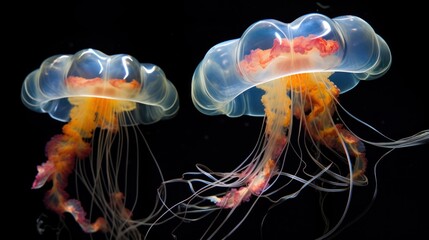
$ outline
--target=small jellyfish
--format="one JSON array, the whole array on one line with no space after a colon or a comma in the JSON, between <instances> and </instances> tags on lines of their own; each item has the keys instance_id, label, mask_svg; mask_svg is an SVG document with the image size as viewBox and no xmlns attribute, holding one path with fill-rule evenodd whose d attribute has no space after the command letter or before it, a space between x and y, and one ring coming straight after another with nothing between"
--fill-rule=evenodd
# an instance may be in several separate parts
<instances>
[{"instance_id":1,"label":"small jellyfish","mask_svg":"<svg viewBox=\"0 0 429 240\"><path fill-rule=\"evenodd\" d=\"M134 219L133 211L138 205L138 197L148 195L139 191L139 181L146 181L139 172L147 159L140 159L141 156L150 156L153 165L158 171L162 180L162 173L141 131L136 125L143 124L151 124L163 119L169 119L177 113L179 105L177 92L174 86L166 77L163 71L157 65L140 63L132 56L121 54L109 56L97 50L91 49L84 49L73 55L57 55L46 59L39 68L28 75L23 83L21 95L22 101L26 107L37 112L48 113L52 118L66 123L62 129L62 134L55 135L46 145L46 161L36 168L38 172L32 185L32 189L38 189L50 183L51 188L46 192L45 201L47 208L61 215L70 213L85 233L104 232L115 239L141 239L137 226L147 223L160 210L156 208L144 219ZM69 176L75 172L75 179L80 179L84 188L78 188L76 198L71 198L67 190ZM78 196L84 196L83 191L89 196L89 202L81 202ZM142 153L139 149L146 146L149 154ZM137 146L129 146L133 139ZM90 214L85 211L87 206Z\"/></svg>"},{"instance_id":2,"label":"small jellyfish","mask_svg":"<svg viewBox=\"0 0 429 240\"><path fill-rule=\"evenodd\" d=\"M247 204L251 210L258 199L264 198L276 204L298 196L300 192L309 187L325 193L346 192L348 196L343 213L335 225L328 228L320 238L327 237L338 229L347 213L353 187L367 185L367 159L365 155L365 143L382 148L391 149L420 145L428 142L429 131L425 130L407 138L395 140L386 137L359 119L352 117L385 139L378 142L364 140L349 129L340 114L350 114L339 103L339 95L353 88L362 80L378 79L391 67L391 52L385 41L377 34L367 22L356 16L342 16L331 19L321 14L307 14L288 24L272 19L259 21L250 26L239 39L230 40L216 45L210 49L195 70L192 81L192 100L197 110L207 115L226 115L233 118L245 115L263 117L264 129L253 151L236 168L229 172L212 171L208 166L198 165L198 171L185 173L182 178L165 181L164 186L186 182L191 191L191 196L171 206L177 216L187 221L203 218L192 214L209 214L217 210L229 210L225 219L218 223L212 222L202 238L216 238L238 207ZM249 214L248 210L243 218L224 235L228 236L233 233Z\"/></svg>"}]
</instances>

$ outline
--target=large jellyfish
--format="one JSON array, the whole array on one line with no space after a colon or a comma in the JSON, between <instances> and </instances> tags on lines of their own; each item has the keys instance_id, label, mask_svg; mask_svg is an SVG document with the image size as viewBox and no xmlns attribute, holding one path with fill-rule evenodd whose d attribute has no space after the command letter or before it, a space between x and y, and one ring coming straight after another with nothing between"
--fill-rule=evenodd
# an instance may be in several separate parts
<instances>
[{"instance_id":1,"label":"large jellyfish","mask_svg":"<svg viewBox=\"0 0 429 240\"><path fill-rule=\"evenodd\" d=\"M176 216L186 221L194 221L204 217L196 214L209 214L217 210L229 210L224 219L219 221L220 215L216 215L218 223L212 222L202 238L216 238L238 207L247 204L251 210L258 199L265 198L276 203L298 196L302 190L311 187L321 192L348 192L344 210L334 225L327 228L320 238L330 236L339 228L347 213L354 185L362 186L369 184L366 176L367 160L365 153L365 143L389 150L428 143L429 132L425 130L407 138L395 140L386 137L364 122L352 117L364 126L385 138L377 142L364 140L355 134L342 119L340 114L349 114L339 103L339 95L353 88L362 80L369 80L381 77L391 67L391 53L387 44L371 27L368 23L356 16L342 16L331 19L321 14L307 14L288 24L272 19L259 21L250 26L240 38L220 43L211 48L195 70L192 81L192 100L198 110L207 115L226 115L230 117L238 117L244 115L264 117L264 129L254 149L246 159L230 172L218 172L200 164L197 171L184 173L183 178L166 181L163 186L180 182L188 184L192 196L170 207ZM243 221L244 217L226 231L224 238L233 233ZM248 210L243 216L249 216Z\"/></svg>"},{"instance_id":2,"label":"large jellyfish","mask_svg":"<svg viewBox=\"0 0 429 240\"><path fill-rule=\"evenodd\" d=\"M37 112L48 113L52 118L66 123L62 129L62 133L53 137L46 145L46 162L37 167L38 172L31 188L38 189L51 183L51 189L46 193L45 202L47 208L61 215L69 212L85 233L103 232L115 239L139 239L142 237L136 227L147 222L160 210L156 207L143 219L134 219L133 210L143 203L137 203L139 195L139 181L150 181L138 176L143 164L139 158L146 155L152 158L153 165L163 179L162 173L141 131L135 126L139 124L150 124L173 117L178 110L179 104L176 89L157 65L140 63L132 56L121 54L108 56L98 50L84 49L73 55L57 55L46 59L39 68L28 75L22 87L22 100L25 106ZM85 187L77 192L78 196L89 196L89 203L81 202L78 197L72 199L67 191L68 179L74 171ZM137 145L133 147L128 144L127 140L135 140ZM149 149L147 154L138 149L145 146Z\"/></svg>"}]
</instances>

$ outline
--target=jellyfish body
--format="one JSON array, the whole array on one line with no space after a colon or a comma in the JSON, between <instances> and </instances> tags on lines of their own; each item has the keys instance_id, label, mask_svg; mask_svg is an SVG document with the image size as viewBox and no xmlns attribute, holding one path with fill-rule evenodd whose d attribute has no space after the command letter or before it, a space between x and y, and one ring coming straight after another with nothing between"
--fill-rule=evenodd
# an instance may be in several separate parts
<instances>
[{"instance_id":1,"label":"jellyfish body","mask_svg":"<svg viewBox=\"0 0 429 240\"><path fill-rule=\"evenodd\" d=\"M187 207L179 209L177 215L186 218L192 213L208 212L221 209L234 209L253 198L265 197L271 201L278 202L296 197L303 189L309 186L324 192L349 192L350 198L353 185L367 185L365 173L367 164L364 142L347 128L345 124L335 121L333 116L337 113L339 95L353 88L362 80L369 80L379 78L391 67L391 55L388 45L371 27L368 23L356 16L342 16L331 19L321 14L307 14L288 24L270 19L257 22L250 26L239 39L226 41L211 48L195 70L192 81L192 100L198 111L208 115L226 115L230 117L238 117L244 115L264 117L265 129L252 154L231 172L214 172L204 166L199 165L199 172L186 173L182 179L169 181L165 184L176 182L187 182L192 192L192 196L179 203ZM404 147L425 143L428 139L428 132L426 131L405 140L389 141L375 145L390 148ZM218 225L212 224L204 235L209 238L214 237L225 221ZM278 197L279 192L288 188L292 182L300 184L300 187ZM346 208L338 224L323 234L328 236L338 228L347 210ZM305 145L298 141L294 137L305 138ZM291 159L297 159L298 164L290 164ZM231 234L238 226L232 226ZM209 200L213 205L206 205ZM288 179L285 184L282 178Z\"/></svg>"},{"instance_id":2,"label":"jellyfish body","mask_svg":"<svg viewBox=\"0 0 429 240\"><path fill-rule=\"evenodd\" d=\"M46 59L39 68L28 75L22 86L22 101L29 109L39 112L47 113L55 119L65 122L62 133L53 137L46 145L47 162L37 167L38 172L32 186L33 190L40 188L52 181L52 187L47 193L45 199L46 206L59 214L70 213L85 232L90 233L101 231L109 232L118 239L138 239L140 234L133 230L131 218L132 210L125 207L126 196L119 187L122 183L118 180L119 168L127 168L127 163L120 163L120 154L129 154L119 152L116 160L111 152L116 138L120 149L131 133L141 134L137 128L132 133L126 130L127 126L134 127L139 124L149 124L175 116L178 109L178 99L176 90L160 68L152 64L141 64L131 56L123 54L108 56L98 50L84 49L73 55L58 55ZM69 175L76 170L94 201L91 205L99 206L103 215L91 223L80 201L76 199L70 199L66 189ZM92 161L90 171L84 169L80 163L86 157ZM97 130L99 129L98 140L94 139ZM93 145L99 149L93 153ZM124 156L130 158L133 154ZM133 205L137 203L128 200Z\"/></svg>"}]
</instances>

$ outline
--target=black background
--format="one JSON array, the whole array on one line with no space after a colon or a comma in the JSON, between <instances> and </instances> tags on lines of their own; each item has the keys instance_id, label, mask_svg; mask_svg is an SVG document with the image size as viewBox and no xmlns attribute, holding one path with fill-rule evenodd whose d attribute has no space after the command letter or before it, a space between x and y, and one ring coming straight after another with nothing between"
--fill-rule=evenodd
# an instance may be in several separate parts
<instances>
[{"instance_id":1,"label":"black background","mask_svg":"<svg viewBox=\"0 0 429 240\"><path fill-rule=\"evenodd\" d=\"M197 162L216 168L231 169L249 154L256 141L262 119L246 117L232 119L225 116L212 117L201 114L193 107L190 96L190 87L193 71L210 47L223 41L240 37L246 28L256 21L269 18L290 22L304 14L318 12L331 17L350 14L363 18L383 37L391 48L393 63L388 73L378 80L360 83L354 90L340 96L340 101L352 113L393 138L401 138L429 128L426 57L428 52L427 40L423 35L427 30L428 21L423 7L410 1L378 3L374 5L376 1L279 1L269 0L256 2L219 0L194 2L172 1L120 1L113 3L87 1L53 2L34 1L30 3L16 1L2 8L3 62L3 102L5 109L2 116L4 129L3 170L4 183L2 219L7 223L2 224L4 239L52 239L54 231L47 230L43 235L36 231L36 220L41 216L53 226L57 226L58 218L45 209L42 201L44 190L30 190L36 171L36 166L45 161L43 149L50 137L60 132L63 124L52 119L48 115L32 112L23 106L20 99L20 87L27 74L36 69L48 57L58 54L73 54L81 49L94 48L108 54L128 53L141 61L159 65L178 90L180 100L180 111L173 119L142 127L167 179L179 177L181 173L194 170ZM397 150L381 162L378 171L379 188L376 200L366 215L334 239L414 239L426 233L429 225L427 218L427 171L429 150L428 145ZM318 214L317 196L312 189L295 198L286 202L269 215L262 231L263 239L312 239L321 235L320 222L313 217ZM251 215L229 239L260 239L260 223L269 204L262 200ZM198 233L208 224L203 221L186 225L177 232L178 239L199 239ZM172 239L170 234L175 224L167 224L154 229L148 239ZM359 189L353 194L354 202L366 205L371 200L371 185L366 189ZM84 239L73 221L66 221L72 234ZM367 156L379 154L378 150L369 148ZM62 232L59 239L67 239L68 234ZM4 233L11 233L13 237L6 237ZM333 201L331 208L336 209Z\"/></svg>"}]
</instances>

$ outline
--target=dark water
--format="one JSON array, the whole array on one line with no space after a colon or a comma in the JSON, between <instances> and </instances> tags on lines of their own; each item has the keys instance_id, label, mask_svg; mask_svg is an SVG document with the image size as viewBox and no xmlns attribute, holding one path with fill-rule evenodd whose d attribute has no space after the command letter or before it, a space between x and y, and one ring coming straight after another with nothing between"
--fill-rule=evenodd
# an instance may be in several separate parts
<instances>
[{"instance_id":1,"label":"dark water","mask_svg":"<svg viewBox=\"0 0 429 240\"><path fill-rule=\"evenodd\" d=\"M11 129L12 133L4 133L7 144L4 150L3 182L5 187L3 208L6 212L2 229L17 236L29 236L22 239L55 239L55 234L60 233L58 239L83 239L80 230L69 216L65 217L66 227L62 228L57 216L43 207L44 190L30 190L38 165L44 161L44 144L55 134L60 133L63 124L55 121L46 114L35 113L25 108L19 98L21 85L27 74L36 69L45 58L58 54L72 54L84 48L95 48L108 54L127 53L141 61L155 64L161 67L178 90L181 105L178 115L172 119L141 127L167 179L179 177L181 173L195 170L195 163L203 163L215 169L231 169L250 153L258 136L262 119L247 117L230 119L225 116L210 117L201 114L193 107L190 95L191 80L194 69L213 45L228 40L238 38L248 26L259 20L270 18L288 23L305 14L316 12L332 17L343 15L356 15L366 20L390 47L394 59L391 68L381 79L361 83L353 90L339 97L349 111L393 138L404 137L428 128L427 106L425 53L428 44L423 36L426 26L425 8L407 1L394 8L389 5L374 5L373 1L267 1L255 3L248 1L207 1L198 3L182 2L167 3L156 1L137 3L130 1L123 1L113 4L80 1L63 3L12 3L12 17L3 20L6 41L4 57L7 63L3 70L6 96L3 101L7 109L3 115L5 130ZM428 210L423 196L428 182L425 176L429 158L428 145L413 148L396 150L380 163L378 170L378 195L370 209L361 219L342 231L335 239L413 239L425 233L429 224L423 212ZM270 204L263 200L256 205L251 215L229 239L314 239L322 234L324 226L320 216L319 195L311 189L273 209L268 215L262 227L261 222ZM353 195L352 208L346 223L365 210L372 198L374 177L368 188L357 188ZM208 222L204 219L199 222L183 225L176 232L178 239L198 239ZM173 222L154 228L148 239L172 239L171 233L178 222ZM326 210L336 217L344 205L344 196L329 197ZM383 153L369 146L367 154L368 159ZM44 233L37 232L37 220L44 226ZM173 190L168 195L181 195ZM143 184L157 183L143 180Z\"/></svg>"}]
</instances>

